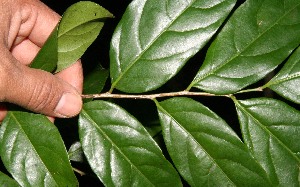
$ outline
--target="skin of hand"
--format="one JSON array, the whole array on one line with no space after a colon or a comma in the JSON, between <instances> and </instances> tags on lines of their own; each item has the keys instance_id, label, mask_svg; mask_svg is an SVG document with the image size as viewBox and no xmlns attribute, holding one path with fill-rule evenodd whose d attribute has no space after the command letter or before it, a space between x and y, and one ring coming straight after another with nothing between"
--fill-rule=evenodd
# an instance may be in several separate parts
<instances>
[{"instance_id":1,"label":"skin of hand","mask_svg":"<svg viewBox=\"0 0 300 187\"><path fill-rule=\"evenodd\" d=\"M38 0L0 0L0 10L1 14L0 21L0 100L0 122L3 120L7 112L4 102L13 103L35 112L44 114L48 116L61 118L72 117L78 114L81 110L82 104L81 94L83 82L83 77L82 68L80 60L70 67L54 75L44 71L27 67L34 58L60 19L59 15Z\"/></svg>"}]
</instances>

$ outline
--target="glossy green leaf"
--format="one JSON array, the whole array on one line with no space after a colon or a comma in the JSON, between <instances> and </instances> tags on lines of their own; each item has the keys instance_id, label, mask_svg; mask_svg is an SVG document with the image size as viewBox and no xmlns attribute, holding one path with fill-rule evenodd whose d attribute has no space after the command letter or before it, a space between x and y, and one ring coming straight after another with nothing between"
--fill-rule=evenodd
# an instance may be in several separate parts
<instances>
[{"instance_id":1,"label":"glossy green leaf","mask_svg":"<svg viewBox=\"0 0 300 187\"><path fill-rule=\"evenodd\" d=\"M116 88L122 91L135 93L153 90L161 86L171 78L183 67L187 60L203 47L218 29L235 4L235 0L211 0L207 1L203 0L178 0L174 1L166 0L134 0L129 6L123 16L114 33L111 44L110 59L112 90Z\"/></svg>"},{"instance_id":2,"label":"glossy green leaf","mask_svg":"<svg viewBox=\"0 0 300 187\"><path fill-rule=\"evenodd\" d=\"M14 180L5 174L1 172L0 173L0 186L3 187L19 187L19 184Z\"/></svg>"},{"instance_id":3,"label":"glossy green leaf","mask_svg":"<svg viewBox=\"0 0 300 187\"><path fill-rule=\"evenodd\" d=\"M178 173L164 157L158 146L145 129L139 122L124 110L115 104L103 101L94 101L85 104L79 118L79 130L80 138L83 150L90 165L101 181L107 186L182 186Z\"/></svg>"},{"instance_id":4,"label":"glossy green leaf","mask_svg":"<svg viewBox=\"0 0 300 187\"><path fill-rule=\"evenodd\" d=\"M65 147L58 130L45 116L36 114L18 111L10 111L7 115L0 128L1 141L0 148L1 158L6 168L21 186L77 186L77 180L71 167Z\"/></svg>"},{"instance_id":5,"label":"glossy green leaf","mask_svg":"<svg viewBox=\"0 0 300 187\"><path fill-rule=\"evenodd\" d=\"M240 6L229 20L208 50L206 58L198 73L188 89L195 87L211 93L220 94L227 94L236 92L249 85L256 82L261 79L279 65L300 43L300 0L247 0L244 4Z\"/></svg>"},{"instance_id":6,"label":"glossy green leaf","mask_svg":"<svg viewBox=\"0 0 300 187\"><path fill-rule=\"evenodd\" d=\"M269 186L264 170L256 162L250 154L246 147L232 129L226 123L226 122L200 103L188 98L173 98L157 104L159 115L163 129L163 135L169 153L176 167L187 182L192 186Z\"/></svg>"},{"instance_id":7,"label":"glossy green leaf","mask_svg":"<svg viewBox=\"0 0 300 187\"><path fill-rule=\"evenodd\" d=\"M84 160L84 154L82 149L81 144L80 142L76 142L72 144L69 149L68 154L69 160L77 162L83 162Z\"/></svg>"},{"instance_id":8,"label":"glossy green leaf","mask_svg":"<svg viewBox=\"0 0 300 187\"><path fill-rule=\"evenodd\" d=\"M105 9L99 5L95 3L87 1L81 1L69 7L65 12L63 16L59 25L58 34L58 60L56 73L66 68L78 60L97 37L103 26L106 19L114 16Z\"/></svg>"},{"instance_id":9,"label":"glossy green leaf","mask_svg":"<svg viewBox=\"0 0 300 187\"><path fill-rule=\"evenodd\" d=\"M264 98L256 98L258 99L253 99L241 101L235 101L241 126L244 140L249 149L257 160L264 168L272 182L273 186L299 186L300 184L299 178L300 174L299 168L300 162L300 157L296 154L300 152L300 112L280 101Z\"/></svg>"},{"instance_id":10,"label":"glossy green leaf","mask_svg":"<svg viewBox=\"0 0 300 187\"><path fill-rule=\"evenodd\" d=\"M58 58L58 49L57 33L58 31L56 26L48 38L44 45L39 52L35 58L30 65L30 67L43 70L45 71L52 72L56 69Z\"/></svg>"},{"instance_id":11,"label":"glossy green leaf","mask_svg":"<svg viewBox=\"0 0 300 187\"><path fill-rule=\"evenodd\" d=\"M280 71L275 77L271 79L271 81L267 83L264 87L268 87L282 96L296 103L300 104L300 52L300 48L298 48L293 54L284 66Z\"/></svg>"}]
</instances>

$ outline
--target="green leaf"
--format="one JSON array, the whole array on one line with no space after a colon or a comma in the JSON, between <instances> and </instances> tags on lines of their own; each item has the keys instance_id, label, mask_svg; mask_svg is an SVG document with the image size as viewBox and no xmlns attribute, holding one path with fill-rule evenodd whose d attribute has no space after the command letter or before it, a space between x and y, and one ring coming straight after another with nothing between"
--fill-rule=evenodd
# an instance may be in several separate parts
<instances>
[{"instance_id":1,"label":"green leaf","mask_svg":"<svg viewBox=\"0 0 300 187\"><path fill-rule=\"evenodd\" d=\"M256 162L250 154L246 147L232 129L226 123L226 122L200 103L188 98L173 98L157 104L159 115L163 129L163 135L169 153L173 161L180 173L191 186L270 186L266 180L266 176L264 171Z\"/></svg>"},{"instance_id":2,"label":"green leaf","mask_svg":"<svg viewBox=\"0 0 300 187\"><path fill-rule=\"evenodd\" d=\"M99 66L89 73L90 74L85 75L83 86L83 94L91 94L100 93L103 89L107 80L109 75L109 71L101 66ZM94 99L87 98L83 100L85 101L83 102L88 102L93 100Z\"/></svg>"},{"instance_id":3,"label":"green leaf","mask_svg":"<svg viewBox=\"0 0 300 187\"><path fill-rule=\"evenodd\" d=\"M299 88L300 82L300 48L298 48L293 54L284 66L275 77L274 77L263 87L268 87L280 95L298 104L300 104L300 86Z\"/></svg>"},{"instance_id":4,"label":"green leaf","mask_svg":"<svg viewBox=\"0 0 300 187\"><path fill-rule=\"evenodd\" d=\"M58 31L56 26L49 37L48 38L44 45L39 52L35 58L30 65L30 67L43 70L45 71L52 72L55 70L57 63L58 59L58 55L57 53L58 49L57 33Z\"/></svg>"},{"instance_id":5,"label":"green leaf","mask_svg":"<svg viewBox=\"0 0 300 187\"><path fill-rule=\"evenodd\" d=\"M148 132L151 136L152 137L154 137L161 133L162 129L161 126L148 126L150 127L145 127Z\"/></svg>"},{"instance_id":6,"label":"green leaf","mask_svg":"<svg viewBox=\"0 0 300 187\"><path fill-rule=\"evenodd\" d=\"M77 186L77 180L71 167L65 147L58 130L45 116L31 113L16 111L10 111L7 115L0 128L1 140L1 158L6 168L21 186Z\"/></svg>"},{"instance_id":7,"label":"green leaf","mask_svg":"<svg viewBox=\"0 0 300 187\"><path fill-rule=\"evenodd\" d=\"M140 123L123 109L116 105L105 101L94 101L85 104L79 118L79 131L82 147L88 161L93 170L106 186L182 186L178 173L164 157L159 147Z\"/></svg>"},{"instance_id":8,"label":"green leaf","mask_svg":"<svg viewBox=\"0 0 300 187\"><path fill-rule=\"evenodd\" d=\"M69 150L68 153L69 160L77 162L83 162L84 160L84 154L82 149L81 144L80 142L75 142L75 143L71 145Z\"/></svg>"},{"instance_id":9,"label":"green leaf","mask_svg":"<svg viewBox=\"0 0 300 187\"><path fill-rule=\"evenodd\" d=\"M106 19L114 16L105 9L99 5L95 3L87 1L83 1L72 5L66 11L63 15L62 19L59 25L58 34L58 61L56 73L68 67L74 63L78 60L97 37L103 26Z\"/></svg>"},{"instance_id":10,"label":"green leaf","mask_svg":"<svg viewBox=\"0 0 300 187\"><path fill-rule=\"evenodd\" d=\"M199 0L178 0L174 1L164 0L135 0L128 7L116 29L111 42L110 61L110 68L112 86L111 91L115 88L125 92L129 92L138 93L156 89L162 85L175 75L184 65L189 58L199 51L215 33L229 13L235 4L235 0L211 0L207 1Z\"/></svg>"},{"instance_id":11,"label":"green leaf","mask_svg":"<svg viewBox=\"0 0 300 187\"><path fill-rule=\"evenodd\" d=\"M1 172L0 173L0 186L3 187L19 187L19 184L14 180L5 174Z\"/></svg>"},{"instance_id":12,"label":"green leaf","mask_svg":"<svg viewBox=\"0 0 300 187\"><path fill-rule=\"evenodd\" d=\"M240 6L229 20L209 49L205 60L197 75L189 87L188 91L192 86L215 94L227 94L236 92L249 85L256 82L261 79L279 65L300 43L300 0L249 0Z\"/></svg>"},{"instance_id":13,"label":"green leaf","mask_svg":"<svg viewBox=\"0 0 300 187\"><path fill-rule=\"evenodd\" d=\"M245 143L246 143L249 149L257 160L263 167L269 176L274 186L299 186L300 184L299 180L300 172L299 173L300 157L296 154L300 152L300 112L289 106L283 102L272 99L262 98L256 98L258 99L253 99L241 101L235 101Z\"/></svg>"},{"instance_id":14,"label":"green leaf","mask_svg":"<svg viewBox=\"0 0 300 187\"><path fill-rule=\"evenodd\" d=\"M100 93L105 85L107 79L109 75L109 71L100 66L98 66L91 72L85 76L83 88L83 93L86 94L91 94Z\"/></svg>"}]
</instances>

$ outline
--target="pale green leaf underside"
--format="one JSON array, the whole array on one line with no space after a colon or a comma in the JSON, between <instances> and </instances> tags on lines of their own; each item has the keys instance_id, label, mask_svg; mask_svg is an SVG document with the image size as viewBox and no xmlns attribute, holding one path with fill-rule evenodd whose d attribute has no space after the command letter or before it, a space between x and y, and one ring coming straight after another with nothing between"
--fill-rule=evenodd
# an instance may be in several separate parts
<instances>
[{"instance_id":1,"label":"pale green leaf underside","mask_svg":"<svg viewBox=\"0 0 300 187\"><path fill-rule=\"evenodd\" d=\"M274 78L269 82L264 87L268 87L282 96L298 104L300 104L300 48L298 48L293 54L284 66Z\"/></svg>"},{"instance_id":2,"label":"pale green leaf underside","mask_svg":"<svg viewBox=\"0 0 300 187\"><path fill-rule=\"evenodd\" d=\"M1 158L6 168L21 186L77 186L77 180L71 167L64 144L56 127L45 116L26 112L10 111L1 126L1 146L0 144L1 152Z\"/></svg>"},{"instance_id":3,"label":"pale green leaf underside","mask_svg":"<svg viewBox=\"0 0 300 187\"><path fill-rule=\"evenodd\" d=\"M300 158L296 156L300 151L300 135L299 137L300 130L300 112L280 101L264 98L260 98L256 99L253 99L241 101L235 101L245 143L258 161L264 168L272 182L273 186L300 186L299 180L300 172L299 173Z\"/></svg>"},{"instance_id":4,"label":"pale green leaf underside","mask_svg":"<svg viewBox=\"0 0 300 187\"><path fill-rule=\"evenodd\" d=\"M5 174L1 172L0 173L0 186L3 187L19 187L18 183L14 180Z\"/></svg>"},{"instance_id":5,"label":"pale green leaf underside","mask_svg":"<svg viewBox=\"0 0 300 187\"><path fill-rule=\"evenodd\" d=\"M268 186L268 183L264 180L265 173L263 170L250 155L246 147L230 127L218 116L200 103L188 98L173 98L157 104L160 118L163 129L163 136L170 155L175 165L181 174L191 186Z\"/></svg>"},{"instance_id":6,"label":"pale green leaf underside","mask_svg":"<svg viewBox=\"0 0 300 187\"><path fill-rule=\"evenodd\" d=\"M68 8L64 14L61 21L59 25L58 36L58 60L56 73L68 67L74 63L81 57L86 50L92 43L96 39L104 24L105 19L113 17L114 16L105 9L99 5L95 3L87 1L83 1L75 4Z\"/></svg>"},{"instance_id":7,"label":"pale green leaf underside","mask_svg":"<svg viewBox=\"0 0 300 187\"><path fill-rule=\"evenodd\" d=\"M48 38L44 45L38 53L30 65L31 68L40 69L45 71L52 72L56 69L58 58L57 49L58 51L57 36L58 30L57 26L56 26L49 37Z\"/></svg>"},{"instance_id":8,"label":"pale green leaf underside","mask_svg":"<svg viewBox=\"0 0 300 187\"><path fill-rule=\"evenodd\" d=\"M107 186L182 186L178 173L164 157L160 149L142 125L134 118L123 109L116 105L105 101L94 101L85 104L79 118L79 130L80 138L83 150L90 165L101 181Z\"/></svg>"},{"instance_id":9,"label":"pale green leaf underside","mask_svg":"<svg viewBox=\"0 0 300 187\"><path fill-rule=\"evenodd\" d=\"M279 64L290 54L292 50L298 46L300 42L300 0L249 0L240 6L229 20L209 49L205 60L199 71L189 88L194 87L204 90L211 93L220 94L224 94L233 93L259 80L274 69Z\"/></svg>"},{"instance_id":10,"label":"pale green leaf underside","mask_svg":"<svg viewBox=\"0 0 300 187\"><path fill-rule=\"evenodd\" d=\"M207 1L201 0L135 0L128 7L116 29L112 39L110 55L111 78L112 86L111 91L115 88L125 92L139 93L155 89L162 85L175 75L184 65L188 59L201 49L218 29L235 4L235 0L211 0Z\"/></svg>"}]
</instances>

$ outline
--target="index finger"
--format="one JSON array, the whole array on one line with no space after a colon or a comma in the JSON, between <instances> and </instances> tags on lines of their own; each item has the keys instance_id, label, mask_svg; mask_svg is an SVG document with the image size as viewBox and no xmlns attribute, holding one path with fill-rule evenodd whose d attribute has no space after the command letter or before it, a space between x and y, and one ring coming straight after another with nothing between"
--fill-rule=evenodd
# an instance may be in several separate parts
<instances>
[{"instance_id":1,"label":"index finger","mask_svg":"<svg viewBox=\"0 0 300 187\"><path fill-rule=\"evenodd\" d=\"M29 0L31 12L32 17L36 14L36 16L35 23L33 23L33 27L28 37L30 41L31 41L35 44L41 48L59 21L61 17L54 11L50 9L50 8L40 1L38 0L31 0L30 2Z\"/></svg>"}]
</instances>

